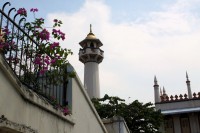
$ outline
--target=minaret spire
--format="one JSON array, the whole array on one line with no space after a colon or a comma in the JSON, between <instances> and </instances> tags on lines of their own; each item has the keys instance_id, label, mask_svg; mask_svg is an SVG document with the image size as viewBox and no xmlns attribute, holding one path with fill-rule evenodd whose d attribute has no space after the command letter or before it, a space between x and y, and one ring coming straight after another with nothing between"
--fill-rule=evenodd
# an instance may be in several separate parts
<instances>
[{"instance_id":1,"label":"minaret spire","mask_svg":"<svg viewBox=\"0 0 200 133\"><path fill-rule=\"evenodd\" d=\"M154 87L153 85L154 89L154 93L155 103L161 102L160 101L159 89L159 85L158 85L156 76L154 76Z\"/></svg>"},{"instance_id":2,"label":"minaret spire","mask_svg":"<svg viewBox=\"0 0 200 133\"><path fill-rule=\"evenodd\" d=\"M154 77L154 85L159 85L157 83L157 79L155 75Z\"/></svg>"},{"instance_id":3,"label":"minaret spire","mask_svg":"<svg viewBox=\"0 0 200 133\"><path fill-rule=\"evenodd\" d=\"M192 99L192 95L190 82L189 77L187 71L186 72L186 82L187 86L188 94L189 99Z\"/></svg>"},{"instance_id":4,"label":"minaret spire","mask_svg":"<svg viewBox=\"0 0 200 133\"><path fill-rule=\"evenodd\" d=\"M188 82L189 80L189 79L187 71L186 72L186 78Z\"/></svg>"},{"instance_id":5,"label":"minaret spire","mask_svg":"<svg viewBox=\"0 0 200 133\"><path fill-rule=\"evenodd\" d=\"M92 33L92 24L90 24L90 33Z\"/></svg>"},{"instance_id":6,"label":"minaret spire","mask_svg":"<svg viewBox=\"0 0 200 133\"><path fill-rule=\"evenodd\" d=\"M166 91L163 85L163 94L166 94Z\"/></svg>"}]
</instances>

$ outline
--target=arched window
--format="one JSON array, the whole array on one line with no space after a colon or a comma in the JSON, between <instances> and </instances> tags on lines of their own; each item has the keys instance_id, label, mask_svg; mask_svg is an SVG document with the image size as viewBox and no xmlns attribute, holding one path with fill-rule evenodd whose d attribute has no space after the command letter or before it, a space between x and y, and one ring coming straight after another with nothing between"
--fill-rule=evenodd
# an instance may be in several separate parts
<instances>
[{"instance_id":1,"label":"arched window","mask_svg":"<svg viewBox=\"0 0 200 133\"><path fill-rule=\"evenodd\" d=\"M92 41L90 44L91 49L92 48L94 48L94 43Z\"/></svg>"}]
</instances>

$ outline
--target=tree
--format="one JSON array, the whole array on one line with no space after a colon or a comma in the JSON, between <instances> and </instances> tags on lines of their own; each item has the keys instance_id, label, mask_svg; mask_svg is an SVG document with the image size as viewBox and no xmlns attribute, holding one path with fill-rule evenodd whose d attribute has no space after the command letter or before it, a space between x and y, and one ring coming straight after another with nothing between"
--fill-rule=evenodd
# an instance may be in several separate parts
<instances>
[{"instance_id":1,"label":"tree","mask_svg":"<svg viewBox=\"0 0 200 133\"><path fill-rule=\"evenodd\" d=\"M149 133L159 133L159 131L158 130L163 119L163 117L160 111L161 110L156 111L155 108L151 102L143 104L137 100L136 100L131 103L127 104L126 105L125 100L121 99L118 97L111 97L106 94L103 98L97 99L98 98L93 98L92 101L98 113L102 119L105 118L110 118L114 116L122 116L125 120L129 129L132 133L138 133L142 132Z\"/></svg>"}]
</instances>

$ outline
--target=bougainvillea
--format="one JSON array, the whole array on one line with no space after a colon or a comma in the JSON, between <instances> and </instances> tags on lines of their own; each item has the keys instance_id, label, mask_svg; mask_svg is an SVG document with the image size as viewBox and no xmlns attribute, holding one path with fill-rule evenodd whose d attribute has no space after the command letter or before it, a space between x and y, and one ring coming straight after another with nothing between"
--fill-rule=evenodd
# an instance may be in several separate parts
<instances>
[{"instance_id":1,"label":"bougainvillea","mask_svg":"<svg viewBox=\"0 0 200 133\"><path fill-rule=\"evenodd\" d=\"M25 22L24 29L27 33L33 40L31 43L30 39L23 41L24 35L20 36L21 35L16 33L11 29L6 26L1 28L0 37L0 50L5 52L10 51L16 54L12 55L11 53L6 59L7 61L12 63L20 67L19 69L25 71L24 75L29 74L25 80L29 80L37 74L37 78L43 75L48 76L51 81L56 76L56 80L49 82L57 84L64 82L62 77L66 77L66 74L68 74L67 76L73 77L75 76L74 72L66 73L66 71L61 71L60 67L65 70L68 64L69 63L67 59L68 55L72 55L71 49L62 48L60 45L60 41L64 41L66 37L64 32L62 32L60 28L62 24L62 20L54 19L53 22L53 26L50 28L45 27L45 20L42 18L35 18L35 14L39 10L36 8L31 8L29 12L32 12L34 16L34 22ZM50 98L52 103L56 103L55 106L62 111L65 116L71 113L68 107L59 105L56 101L56 99ZM20 8L17 10L17 14L22 17L27 17L27 10L24 8ZM24 42L20 46L14 41L16 37L16 40L21 40ZM33 63L33 68L29 69L26 65L31 62ZM17 55L21 49L21 59ZM36 83L32 83L36 88L38 83L38 82ZM22 65L22 59L24 59L25 64ZM33 42L38 45L32 46ZM26 59L22 57L25 53ZM59 67L59 73L53 70L58 70Z\"/></svg>"}]
</instances>

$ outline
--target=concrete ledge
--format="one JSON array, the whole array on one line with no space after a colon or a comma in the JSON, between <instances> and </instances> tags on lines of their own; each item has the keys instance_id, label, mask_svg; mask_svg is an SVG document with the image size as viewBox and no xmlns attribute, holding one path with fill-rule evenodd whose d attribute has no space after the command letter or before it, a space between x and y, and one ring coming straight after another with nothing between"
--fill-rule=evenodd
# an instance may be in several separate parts
<instances>
[{"instance_id":1,"label":"concrete ledge","mask_svg":"<svg viewBox=\"0 0 200 133\"><path fill-rule=\"evenodd\" d=\"M21 124L16 123L9 120L2 115L0 118L0 132L13 133L17 133L15 132L20 133L38 133L38 131L31 128L31 127Z\"/></svg>"},{"instance_id":2,"label":"concrete ledge","mask_svg":"<svg viewBox=\"0 0 200 133\"><path fill-rule=\"evenodd\" d=\"M54 108L53 107L46 99L41 96L40 96L32 90L27 88L27 87L22 84L14 73L13 71L4 59L0 52L0 70L1 68L11 83L19 94L20 95L21 95L24 100L29 102L29 103L33 104L42 109L45 110L50 113L57 116L65 121L66 121L72 125L76 124L75 123L72 117L73 116L66 115L68 116L64 116L62 112L61 111Z\"/></svg>"}]
</instances>

